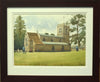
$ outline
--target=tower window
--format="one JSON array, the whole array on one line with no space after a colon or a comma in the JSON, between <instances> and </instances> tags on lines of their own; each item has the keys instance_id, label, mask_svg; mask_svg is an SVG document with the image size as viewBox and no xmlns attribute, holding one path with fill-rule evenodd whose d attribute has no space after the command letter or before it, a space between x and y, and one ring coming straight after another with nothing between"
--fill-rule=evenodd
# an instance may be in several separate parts
<instances>
[{"instance_id":1,"label":"tower window","mask_svg":"<svg viewBox=\"0 0 100 82\"><path fill-rule=\"evenodd\" d=\"M59 33L63 32L62 31L61 27L60 29L59 27Z\"/></svg>"},{"instance_id":2,"label":"tower window","mask_svg":"<svg viewBox=\"0 0 100 82\"><path fill-rule=\"evenodd\" d=\"M45 41L45 38L43 38L43 41Z\"/></svg>"},{"instance_id":3,"label":"tower window","mask_svg":"<svg viewBox=\"0 0 100 82\"><path fill-rule=\"evenodd\" d=\"M66 30L66 35L67 33L67 28Z\"/></svg>"},{"instance_id":4,"label":"tower window","mask_svg":"<svg viewBox=\"0 0 100 82\"><path fill-rule=\"evenodd\" d=\"M53 39L51 39L51 42L53 42Z\"/></svg>"}]
</instances>

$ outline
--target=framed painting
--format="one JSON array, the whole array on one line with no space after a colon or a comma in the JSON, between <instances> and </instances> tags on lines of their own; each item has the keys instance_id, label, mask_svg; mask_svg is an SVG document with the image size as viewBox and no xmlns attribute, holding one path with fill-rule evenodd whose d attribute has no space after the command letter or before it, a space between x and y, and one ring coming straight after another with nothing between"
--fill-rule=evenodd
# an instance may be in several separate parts
<instances>
[{"instance_id":1,"label":"framed painting","mask_svg":"<svg viewBox=\"0 0 100 82\"><path fill-rule=\"evenodd\" d=\"M81 1L76 0L76 3L74 0L70 1L50 1L46 2L45 0L42 2L38 0L39 1L31 1L33 0L27 1L13 1L9 0L6 5L6 3L2 1L1 10L1 15L2 19L1 24L1 35L2 33L1 39L2 37L1 44L2 48L1 49L1 78L2 82L10 82L14 81L17 82L26 81L24 82L31 81L29 82L38 81L61 81L65 82L68 81L72 82L76 80L78 82L82 81L83 82L87 82L89 81L94 82L99 80L98 75L99 77L99 66L98 68L99 62L99 57L98 53L99 47L98 42L99 24L99 20L98 16L99 16L98 8L99 6L98 1L93 1L89 2L89 0L87 2L85 1L79 2Z\"/></svg>"}]
</instances>

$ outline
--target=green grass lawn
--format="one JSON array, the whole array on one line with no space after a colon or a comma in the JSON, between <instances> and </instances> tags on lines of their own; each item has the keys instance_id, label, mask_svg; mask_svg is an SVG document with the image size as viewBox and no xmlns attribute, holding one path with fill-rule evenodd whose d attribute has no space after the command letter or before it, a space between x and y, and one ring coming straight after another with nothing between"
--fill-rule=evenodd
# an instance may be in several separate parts
<instances>
[{"instance_id":1,"label":"green grass lawn","mask_svg":"<svg viewBox=\"0 0 100 82\"><path fill-rule=\"evenodd\" d=\"M81 51L75 52L77 51L63 52L28 52L24 54L21 52L20 53L16 52L15 51L14 58L14 64L17 65L24 65L39 66L85 66L85 51L79 50Z\"/></svg>"}]
</instances>

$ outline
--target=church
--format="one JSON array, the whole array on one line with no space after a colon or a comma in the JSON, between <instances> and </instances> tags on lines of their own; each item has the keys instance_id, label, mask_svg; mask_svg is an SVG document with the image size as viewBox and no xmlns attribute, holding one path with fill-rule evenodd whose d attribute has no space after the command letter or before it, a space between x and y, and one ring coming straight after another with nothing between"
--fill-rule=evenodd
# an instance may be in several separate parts
<instances>
[{"instance_id":1,"label":"church","mask_svg":"<svg viewBox=\"0 0 100 82\"><path fill-rule=\"evenodd\" d=\"M37 32L38 33L26 32L24 40L24 45L26 53L27 52L57 52L66 51L70 51L71 50L71 46L69 42L69 26L68 26L63 23L64 24L58 24L57 26L57 30L56 28L57 32L57 35L53 35L41 34Z\"/></svg>"}]
</instances>

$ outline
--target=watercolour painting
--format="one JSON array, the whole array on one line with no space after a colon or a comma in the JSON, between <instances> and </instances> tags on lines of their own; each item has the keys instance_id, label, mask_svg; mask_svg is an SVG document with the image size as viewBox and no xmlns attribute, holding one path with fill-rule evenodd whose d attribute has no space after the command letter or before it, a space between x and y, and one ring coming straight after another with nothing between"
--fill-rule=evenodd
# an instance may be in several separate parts
<instances>
[{"instance_id":1,"label":"watercolour painting","mask_svg":"<svg viewBox=\"0 0 100 82\"><path fill-rule=\"evenodd\" d=\"M26 10L23 8L19 8L23 10L19 12L17 8L15 8L16 11L12 12L11 16L8 12L8 19L12 16L10 23L8 21L8 26L12 25L11 26L12 28L11 33L13 33L12 43L14 44L12 48L11 48L13 51L13 65L21 67L22 66L28 67L33 66L33 67L38 66L42 67L41 66L47 67L51 66L53 67L58 66L63 67L86 67L89 63L90 62L90 67L92 67L92 53L90 56L90 60L88 60L89 54L87 54L87 51L89 48L87 43L89 43L87 37L89 37L90 35L90 41L92 38L92 34L91 36L92 31L92 25L88 25L92 22L92 15L93 14L89 13L89 8L86 9L88 10L85 10L86 8L62 8L32 8L34 9L29 8L33 11L29 11L27 7ZM87 20L91 19L91 21L90 22ZM91 46L93 45L91 45L92 41L91 40L90 45ZM9 7L9 13L11 9ZM90 33L86 31L90 30ZM88 16L91 14L91 15L89 18ZM90 50L92 50L92 49L90 46ZM91 7L90 10L91 11L92 11ZM91 29L89 28L90 26L91 28Z\"/></svg>"},{"instance_id":2,"label":"watercolour painting","mask_svg":"<svg viewBox=\"0 0 100 82\"><path fill-rule=\"evenodd\" d=\"M15 15L14 32L14 64L17 65L35 65L54 66L84 66L85 64L85 49L86 37L85 39L86 33L86 13L70 13L72 14L66 13L61 13L58 15L52 13L49 15L45 15L47 13L42 13L43 15Z\"/></svg>"}]
</instances>

